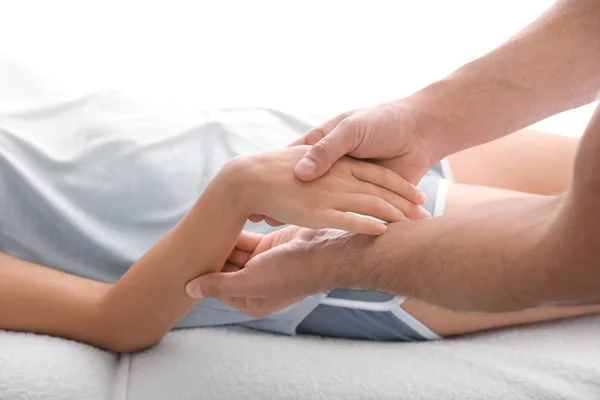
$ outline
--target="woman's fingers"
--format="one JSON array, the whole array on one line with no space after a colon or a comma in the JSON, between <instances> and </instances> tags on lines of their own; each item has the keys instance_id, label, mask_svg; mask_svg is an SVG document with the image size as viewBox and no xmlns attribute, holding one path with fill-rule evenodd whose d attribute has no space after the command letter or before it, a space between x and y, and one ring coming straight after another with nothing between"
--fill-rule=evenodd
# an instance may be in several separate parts
<instances>
[{"instance_id":1,"label":"woman's fingers","mask_svg":"<svg viewBox=\"0 0 600 400\"><path fill-rule=\"evenodd\" d=\"M258 223L264 220L265 217L262 215L261 215L254 214L250 216L249 215L248 220L254 223Z\"/></svg>"},{"instance_id":2,"label":"woman's fingers","mask_svg":"<svg viewBox=\"0 0 600 400\"><path fill-rule=\"evenodd\" d=\"M404 198L396 193L382 187L369 183L360 181L362 182L357 182L357 192L360 193L369 194L381 198L402 212L406 218L415 220L418 219L423 219L431 217L428 211Z\"/></svg>"},{"instance_id":3,"label":"woman's fingers","mask_svg":"<svg viewBox=\"0 0 600 400\"><path fill-rule=\"evenodd\" d=\"M334 210L330 210L322 220L324 226L330 228L339 229L351 232L369 235L380 235L387 232L387 227L384 223L355 215L341 211Z\"/></svg>"},{"instance_id":4,"label":"woman's fingers","mask_svg":"<svg viewBox=\"0 0 600 400\"><path fill-rule=\"evenodd\" d=\"M222 272L236 272L243 268L241 267L233 264L229 262L226 262L221 271Z\"/></svg>"},{"instance_id":5,"label":"woman's fingers","mask_svg":"<svg viewBox=\"0 0 600 400\"><path fill-rule=\"evenodd\" d=\"M235 248L247 252L253 252L260 242L265 235L243 231L242 231L236 243Z\"/></svg>"},{"instance_id":6,"label":"woman's fingers","mask_svg":"<svg viewBox=\"0 0 600 400\"><path fill-rule=\"evenodd\" d=\"M244 266L248 261L253 253L259 245L263 239L264 235L243 231L238 238L234 249L232 250L227 259L228 262L238 266Z\"/></svg>"},{"instance_id":7,"label":"woman's fingers","mask_svg":"<svg viewBox=\"0 0 600 400\"><path fill-rule=\"evenodd\" d=\"M258 223L264 221L269 225L275 227L285 225L285 223L279 221L272 218L261 215L254 214L249 217L248 216L248 220L254 223Z\"/></svg>"},{"instance_id":8,"label":"woman's fingers","mask_svg":"<svg viewBox=\"0 0 600 400\"><path fill-rule=\"evenodd\" d=\"M404 214L392 204L388 202L380 197L373 195L358 193L351 193L338 201L336 205L336 210L355 213L376 218L388 222L396 222L405 218Z\"/></svg>"},{"instance_id":9,"label":"woman's fingers","mask_svg":"<svg viewBox=\"0 0 600 400\"><path fill-rule=\"evenodd\" d=\"M273 227L276 227L281 226L286 224L275 219L269 217L265 217L265 219L264 219L267 224Z\"/></svg>"},{"instance_id":10,"label":"woman's fingers","mask_svg":"<svg viewBox=\"0 0 600 400\"><path fill-rule=\"evenodd\" d=\"M376 185L389 190L403 197L414 204L421 205L427 201L427 196L409 182L393 171L387 168L371 163L358 161L353 163L351 171L354 177L362 181Z\"/></svg>"},{"instance_id":11,"label":"woman's fingers","mask_svg":"<svg viewBox=\"0 0 600 400\"><path fill-rule=\"evenodd\" d=\"M238 266L243 267L250 259L253 253L244 251L238 249L234 249L230 254L227 259L228 262Z\"/></svg>"},{"instance_id":12,"label":"woman's fingers","mask_svg":"<svg viewBox=\"0 0 600 400\"><path fill-rule=\"evenodd\" d=\"M353 110L340 114L333 118L325 122L319 126L312 129L305 134L299 138L290 143L287 147L290 147L302 145L314 145L322 139L334 129L341 121L355 113L358 110Z\"/></svg>"}]
</instances>

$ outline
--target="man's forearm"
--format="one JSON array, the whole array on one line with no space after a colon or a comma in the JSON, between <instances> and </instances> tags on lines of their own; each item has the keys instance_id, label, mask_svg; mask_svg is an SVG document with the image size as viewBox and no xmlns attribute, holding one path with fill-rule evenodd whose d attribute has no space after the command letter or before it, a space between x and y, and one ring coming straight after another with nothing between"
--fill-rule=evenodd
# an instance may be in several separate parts
<instances>
[{"instance_id":1,"label":"man's forearm","mask_svg":"<svg viewBox=\"0 0 600 400\"><path fill-rule=\"evenodd\" d=\"M448 77L429 86L411 97L418 103L417 110L434 110L435 115L426 115L422 120L438 122L434 125L422 126L423 135L429 138L434 153L440 158L464 149L496 139L552 115L593 101L600 87L600 3L594 0L564 0L558 2L537 20L494 51L462 67Z\"/></svg>"},{"instance_id":2,"label":"man's forearm","mask_svg":"<svg viewBox=\"0 0 600 400\"><path fill-rule=\"evenodd\" d=\"M423 221L403 221L390 225L388 232L377 238L355 236L345 247L358 254L347 259L366 263L365 267L340 268L340 285L393 292L440 306L462 311L509 311L549 304L587 304L600 302L600 214L597 207L600 194L600 110L599 107L586 130L577 155L572 186L567 194L559 196L527 195L486 203L445 216Z\"/></svg>"},{"instance_id":3,"label":"man's forearm","mask_svg":"<svg viewBox=\"0 0 600 400\"><path fill-rule=\"evenodd\" d=\"M352 268L352 273L344 273L342 286L390 292L459 311L511 311L534 306L545 301L552 289L546 279L543 262L545 255L539 253L540 244L547 237L553 216L561 212L564 201L563 197L547 197L532 195L487 203L445 216L422 221L404 221L391 224L387 233L378 238L356 237L351 245L359 251L358 262L365 263L364 267Z\"/></svg>"}]
</instances>

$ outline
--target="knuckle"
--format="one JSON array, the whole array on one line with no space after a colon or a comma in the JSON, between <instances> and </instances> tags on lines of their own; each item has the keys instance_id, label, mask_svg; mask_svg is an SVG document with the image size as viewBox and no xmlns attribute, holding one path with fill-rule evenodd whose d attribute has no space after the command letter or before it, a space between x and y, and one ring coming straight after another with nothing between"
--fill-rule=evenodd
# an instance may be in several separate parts
<instances>
[{"instance_id":1,"label":"knuckle","mask_svg":"<svg viewBox=\"0 0 600 400\"><path fill-rule=\"evenodd\" d=\"M211 282L209 282L202 286L202 292L205 298L220 298L221 291L220 290L217 285L216 285Z\"/></svg>"},{"instance_id":2,"label":"knuckle","mask_svg":"<svg viewBox=\"0 0 600 400\"><path fill-rule=\"evenodd\" d=\"M342 121L348 118L354 114L355 112L354 110L350 110L342 113L335 118L341 121Z\"/></svg>"},{"instance_id":3,"label":"knuckle","mask_svg":"<svg viewBox=\"0 0 600 400\"><path fill-rule=\"evenodd\" d=\"M326 156L329 152L331 147L327 140L322 140L313 145L309 152L314 158L321 159L325 158Z\"/></svg>"},{"instance_id":4,"label":"knuckle","mask_svg":"<svg viewBox=\"0 0 600 400\"><path fill-rule=\"evenodd\" d=\"M224 298L224 292L222 286L216 283L208 285L208 292L210 295L210 297L220 299Z\"/></svg>"},{"instance_id":5,"label":"knuckle","mask_svg":"<svg viewBox=\"0 0 600 400\"><path fill-rule=\"evenodd\" d=\"M408 182L406 182L407 190L412 199L416 200L419 194L419 189L415 186Z\"/></svg>"},{"instance_id":6,"label":"knuckle","mask_svg":"<svg viewBox=\"0 0 600 400\"><path fill-rule=\"evenodd\" d=\"M390 171L384 167L379 167L377 170L378 177L381 184L389 184L393 182L393 178L389 173Z\"/></svg>"},{"instance_id":7,"label":"knuckle","mask_svg":"<svg viewBox=\"0 0 600 400\"><path fill-rule=\"evenodd\" d=\"M309 140L309 144L317 142L325 137L327 134L324 127L323 126L319 126L309 131L306 135Z\"/></svg>"},{"instance_id":8,"label":"knuckle","mask_svg":"<svg viewBox=\"0 0 600 400\"><path fill-rule=\"evenodd\" d=\"M351 134L356 132L358 127L359 127L359 121L356 117L352 116L349 116L341 121L338 125L339 132L342 133L348 134L349 133Z\"/></svg>"},{"instance_id":9,"label":"knuckle","mask_svg":"<svg viewBox=\"0 0 600 400\"><path fill-rule=\"evenodd\" d=\"M393 191L396 192L399 190L403 190L405 182L403 178L402 178L397 174L391 170L385 167L381 167L380 176L381 182Z\"/></svg>"},{"instance_id":10,"label":"knuckle","mask_svg":"<svg viewBox=\"0 0 600 400\"><path fill-rule=\"evenodd\" d=\"M383 199L379 197L375 197L372 203L372 207L373 211L380 215L384 213L389 210L389 204Z\"/></svg>"}]
</instances>

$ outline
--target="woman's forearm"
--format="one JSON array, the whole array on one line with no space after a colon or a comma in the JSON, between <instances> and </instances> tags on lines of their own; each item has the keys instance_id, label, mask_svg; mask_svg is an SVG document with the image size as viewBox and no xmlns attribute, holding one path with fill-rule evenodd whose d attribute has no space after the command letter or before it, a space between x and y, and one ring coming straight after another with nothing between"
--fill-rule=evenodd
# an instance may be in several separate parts
<instances>
[{"instance_id":1,"label":"woman's forearm","mask_svg":"<svg viewBox=\"0 0 600 400\"><path fill-rule=\"evenodd\" d=\"M436 116L430 116L439 123L434 127L423 127L423 134L428 137L433 151L441 158L472 146L484 143L508 134L559 112L586 104L594 100L600 87L600 3L594 0L563 0L558 2L543 15L504 44L486 55L462 67L448 77L429 86L412 96L422 110L435 110Z\"/></svg>"},{"instance_id":2,"label":"woman's forearm","mask_svg":"<svg viewBox=\"0 0 600 400\"><path fill-rule=\"evenodd\" d=\"M110 289L111 285L79 277L21 260L0 252L0 329L51 335L75 340L106 348L105 342L107 325L100 305L102 299Z\"/></svg>"},{"instance_id":3,"label":"woman's forearm","mask_svg":"<svg viewBox=\"0 0 600 400\"><path fill-rule=\"evenodd\" d=\"M114 285L86 279L21 260L0 252L0 329L46 334L81 341L107 350L126 352L143 349L156 343L173 325L196 305L196 301L186 295L185 286L188 281L207 272L219 270L227 259L243 227L248 213L244 211L244 195L240 171L230 162L209 185L186 216L160 240Z\"/></svg>"},{"instance_id":4,"label":"woman's forearm","mask_svg":"<svg viewBox=\"0 0 600 400\"><path fill-rule=\"evenodd\" d=\"M220 270L234 246L247 218L241 205L243 195L235 177L238 171L232 171L230 166L223 169L209 185L188 214L138 261L130 269L105 297L103 303L112 331L110 340L112 348L122 351L132 351L147 347L157 342L174 325L198 303L185 294L185 286L188 281L207 272L214 272Z\"/></svg>"}]
</instances>

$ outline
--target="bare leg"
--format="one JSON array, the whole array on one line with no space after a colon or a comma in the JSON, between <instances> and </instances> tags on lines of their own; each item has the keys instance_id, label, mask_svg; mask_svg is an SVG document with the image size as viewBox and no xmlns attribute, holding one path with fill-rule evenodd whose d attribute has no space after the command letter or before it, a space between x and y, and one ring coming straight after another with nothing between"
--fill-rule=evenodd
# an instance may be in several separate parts
<instances>
[{"instance_id":1,"label":"bare leg","mask_svg":"<svg viewBox=\"0 0 600 400\"><path fill-rule=\"evenodd\" d=\"M565 191L570 181L572 167L578 140L528 131L521 131L505 139L475 148L450 157L450 161L455 180L464 184L451 184L446 205L446 213L485 202L513 196L521 196L525 194L514 189L540 194L553 194ZM407 299L401 307L441 336L458 335L507 326L538 322L600 312L600 306L538 308L518 312L498 314L458 313ZM489 187L479 185L496 186Z\"/></svg>"},{"instance_id":2,"label":"bare leg","mask_svg":"<svg viewBox=\"0 0 600 400\"><path fill-rule=\"evenodd\" d=\"M440 336L452 336L513 325L525 324L576 316L593 313L600 312L600 305L592 306L564 307L541 308L525 310L518 312L495 314L471 313L459 313L411 300L407 300L400 306ZM460 208L472 206L477 203L500 199L512 196L523 196L522 192L515 192L504 189L491 188L480 186L457 184L452 184L449 189L446 209L446 213L450 213Z\"/></svg>"},{"instance_id":3,"label":"bare leg","mask_svg":"<svg viewBox=\"0 0 600 400\"><path fill-rule=\"evenodd\" d=\"M450 162L455 182L468 184L502 188L525 192L547 195L556 194L566 191L570 183L575 157L579 139L566 137L529 130L522 130L487 144L475 147L456 154L449 157Z\"/></svg>"}]
</instances>

